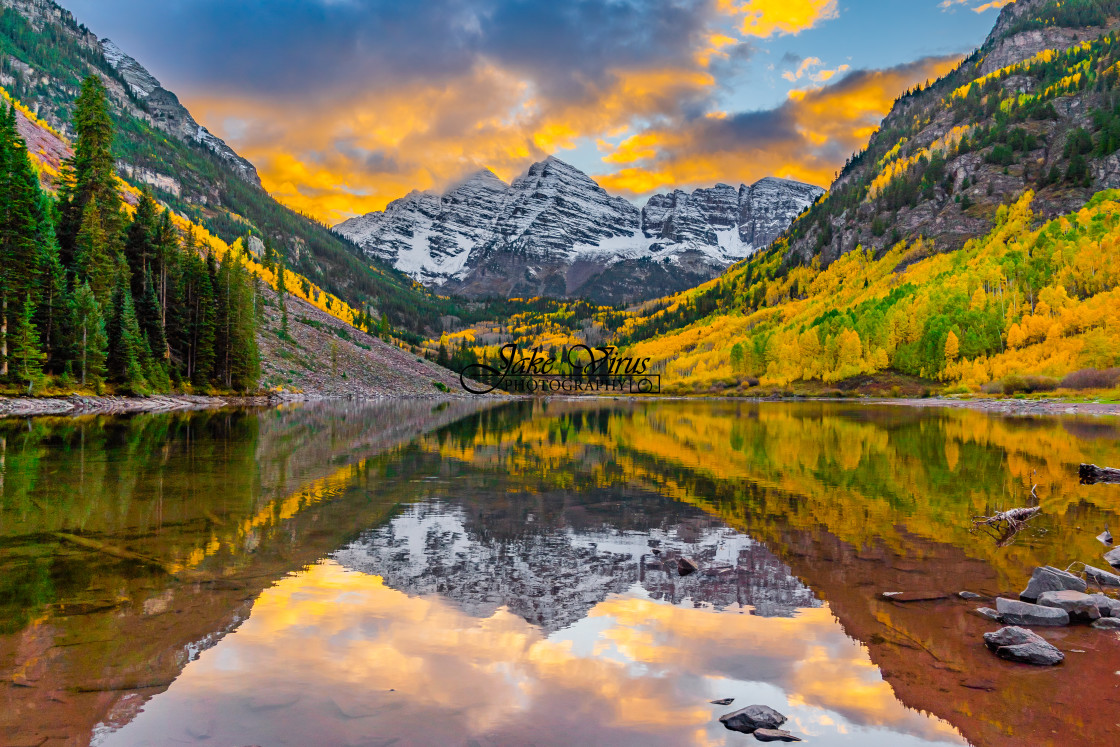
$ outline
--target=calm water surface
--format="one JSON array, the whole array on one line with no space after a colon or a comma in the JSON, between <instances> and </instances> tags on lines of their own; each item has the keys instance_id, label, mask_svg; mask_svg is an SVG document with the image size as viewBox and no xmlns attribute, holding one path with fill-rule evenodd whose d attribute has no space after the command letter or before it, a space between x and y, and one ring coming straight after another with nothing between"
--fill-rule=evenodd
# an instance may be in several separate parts
<instances>
[{"instance_id":1,"label":"calm water surface","mask_svg":"<svg viewBox=\"0 0 1120 747\"><path fill-rule=\"evenodd\" d=\"M736 745L755 740L723 728L717 716L752 703L766 703L790 717L786 727L814 745L1105 744L1120 733L1120 635L1081 627L1043 631L1068 656L1063 666L1042 670L998 661L981 646L981 634L996 629L955 592L1018 593L1035 565L1104 564L1095 534L1119 526L1120 486L1077 485L1078 462L1120 465L1120 423L1103 418L998 418L976 412L804 403L550 401L485 407L468 403L327 404L274 410L0 422L0 745ZM1025 532L1010 538L971 532L971 516L1027 504L1034 484L1044 510ZM882 599L882 591L943 592L944 599L904 603ZM680 578L671 560L682 553L696 560L702 571ZM715 698L736 698L730 708L708 704Z\"/></svg>"}]
</instances>

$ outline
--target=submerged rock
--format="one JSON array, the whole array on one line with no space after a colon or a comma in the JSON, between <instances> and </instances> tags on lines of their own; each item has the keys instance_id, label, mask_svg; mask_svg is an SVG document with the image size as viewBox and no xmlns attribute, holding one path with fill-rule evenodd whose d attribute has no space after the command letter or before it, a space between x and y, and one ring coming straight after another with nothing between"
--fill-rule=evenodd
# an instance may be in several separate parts
<instances>
[{"instance_id":1,"label":"submerged rock","mask_svg":"<svg viewBox=\"0 0 1120 747\"><path fill-rule=\"evenodd\" d=\"M985 645L999 657L1007 660L1039 666L1054 666L1064 661L1064 654L1040 636L1033 632L1020 627L1010 626L997 631L984 634Z\"/></svg>"},{"instance_id":2,"label":"submerged rock","mask_svg":"<svg viewBox=\"0 0 1120 747\"><path fill-rule=\"evenodd\" d=\"M765 742L798 742L803 741L798 737L794 736L790 732L779 729L762 728L754 730L753 735L758 741Z\"/></svg>"},{"instance_id":3,"label":"submerged rock","mask_svg":"<svg viewBox=\"0 0 1120 747\"><path fill-rule=\"evenodd\" d=\"M1044 566L1035 569L1026 589L1020 595L1020 599L1024 601L1033 602L1037 600L1040 594L1049 591L1071 590L1085 592L1087 588L1086 582L1077 576L1051 566Z\"/></svg>"},{"instance_id":4,"label":"submerged rock","mask_svg":"<svg viewBox=\"0 0 1120 747\"><path fill-rule=\"evenodd\" d=\"M1084 570L1088 579L1101 585L1112 586L1120 586L1120 575L1115 574L1107 571L1090 566L1085 566Z\"/></svg>"},{"instance_id":5,"label":"submerged rock","mask_svg":"<svg viewBox=\"0 0 1120 747\"><path fill-rule=\"evenodd\" d=\"M1110 630L1120 630L1120 617L1102 617L1092 623L1092 627L1099 629Z\"/></svg>"},{"instance_id":6,"label":"submerged rock","mask_svg":"<svg viewBox=\"0 0 1120 747\"><path fill-rule=\"evenodd\" d=\"M1002 598L996 598L996 609L1000 616L1002 622L1012 625L1045 626L1061 626L1069 624L1069 613L1062 609Z\"/></svg>"},{"instance_id":7,"label":"submerged rock","mask_svg":"<svg viewBox=\"0 0 1120 747\"><path fill-rule=\"evenodd\" d=\"M1071 621L1080 622L1091 622L1101 617L1100 603L1088 594L1071 590L1051 591L1042 593L1037 601L1040 606L1050 607L1065 610L1068 614ZM1109 599L1103 595L1097 595L1107 600ZM1106 610L1108 608L1106 600Z\"/></svg>"},{"instance_id":8,"label":"submerged rock","mask_svg":"<svg viewBox=\"0 0 1120 747\"><path fill-rule=\"evenodd\" d=\"M723 706L730 705L734 700L734 698L723 698L720 699L709 701L710 703Z\"/></svg>"},{"instance_id":9,"label":"submerged rock","mask_svg":"<svg viewBox=\"0 0 1120 747\"><path fill-rule=\"evenodd\" d=\"M678 560L678 571L681 576L686 576L698 570L697 563L690 558L682 556Z\"/></svg>"},{"instance_id":10,"label":"submerged rock","mask_svg":"<svg viewBox=\"0 0 1120 747\"><path fill-rule=\"evenodd\" d=\"M719 720L727 729L747 733L751 733L758 729L778 729L788 718L768 706L755 704L748 706L735 712L721 716Z\"/></svg>"},{"instance_id":11,"label":"submerged rock","mask_svg":"<svg viewBox=\"0 0 1120 747\"><path fill-rule=\"evenodd\" d=\"M935 591L904 591L902 592L884 592L882 596L892 601L899 602L913 602L932 601L948 599L949 595L943 592Z\"/></svg>"},{"instance_id":12,"label":"submerged rock","mask_svg":"<svg viewBox=\"0 0 1120 747\"><path fill-rule=\"evenodd\" d=\"M981 616L996 622L1002 622L1002 617L997 610L987 607L981 607L974 610L975 613Z\"/></svg>"}]
</instances>

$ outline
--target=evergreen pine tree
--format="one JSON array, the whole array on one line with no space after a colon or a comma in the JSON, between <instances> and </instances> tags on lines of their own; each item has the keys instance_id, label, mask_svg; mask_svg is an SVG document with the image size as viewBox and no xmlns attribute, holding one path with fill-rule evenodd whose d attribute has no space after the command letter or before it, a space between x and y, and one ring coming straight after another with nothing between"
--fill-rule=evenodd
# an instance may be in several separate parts
<instances>
[{"instance_id":1,"label":"evergreen pine tree","mask_svg":"<svg viewBox=\"0 0 1120 747\"><path fill-rule=\"evenodd\" d=\"M187 369L187 376L195 386L207 386L213 373L215 352L215 306L213 289L206 266L196 252L192 253L187 260L188 266L186 282L189 288L188 330L189 350L189 363Z\"/></svg>"},{"instance_id":2,"label":"evergreen pine tree","mask_svg":"<svg viewBox=\"0 0 1120 747\"><path fill-rule=\"evenodd\" d=\"M8 373L9 329L26 297L30 296L33 304L37 300L39 265L39 219L41 191L25 147L16 130L16 116L14 107L0 107L0 373Z\"/></svg>"},{"instance_id":3,"label":"evergreen pine tree","mask_svg":"<svg viewBox=\"0 0 1120 747\"><path fill-rule=\"evenodd\" d=\"M88 283L84 282L75 290L73 304L73 321L77 364L80 372L80 383L84 386L92 384L99 388L102 380L106 373L106 366L108 342L106 328L100 307Z\"/></svg>"},{"instance_id":4,"label":"evergreen pine tree","mask_svg":"<svg viewBox=\"0 0 1120 747\"><path fill-rule=\"evenodd\" d=\"M142 292L145 279L150 270L156 254L156 242L159 218L159 209L149 190L142 193L132 221L127 230L124 245L124 254L131 272L133 298L139 298Z\"/></svg>"},{"instance_id":5,"label":"evergreen pine tree","mask_svg":"<svg viewBox=\"0 0 1120 747\"><path fill-rule=\"evenodd\" d=\"M40 258L39 263L41 270L40 280L39 304L36 311L36 324L41 333L43 349L47 356L45 365L48 371L60 374L64 369L68 354L68 320L69 297L66 273L60 259L58 245L51 229L43 238L40 248Z\"/></svg>"},{"instance_id":6,"label":"evergreen pine tree","mask_svg":"<svg viewBox=\"0 0 1120 747\"><path fill-rule=\"evenodd\" d=\"M257 324L255 287L252 279L237 257L228 257L225 263L228 282L228 364L226 374L226 387L241 391L255 388L260 377L260 358L256 335Z\"/></svg>"},{"instance_id":7,"label":"evergreen pine tree","mask_svg":"<svg viewBox=\"0 0 1120 747\"><path fill-rule=\"evenodd\" d=\"M169 307L178 301L175 297L175 281L180 269L180 261L181 257L179 236L172 222L169 210L164 210L157 223L154 236L155 266L152 273L152 278L155 283L157 296L162 314L161 323L167 336L168 321L167 319Z\"/></svg>"},{"instance_id":8,"label":"evergreen pine tree","mask_svg":"<svg viewBox=\"0 0 1120 747\"><path fill-rule=\"evenodd\" d=\"M16 321L12 342L12 356L16 380L28 383L27 395L32 394L34 387L43 379L42 364L46 357L40 348L39 335L34 323L34 308L29 293L24 300L22 311Z\"/></svg>"},{"instance_id":9,"label":"evergreen pine tree","mask_svg":"<svg viewBox=\"0 0 1120 747\"><path fill-rule=\"evenodd\" d=\"M145 390L147 383L144 376L144 372L148 365L148 353L144 339L138 323L130 289L121 272L113 291L112 310L108 325L109 353L108 367L111 379L120 384L129 392L140 393Z\"/></svg>"},{"instance_id":10,"label":"evergreen pine tree","mask_svg":"<svg viewBox=\"0 0 1120 747\"><path fill-rule=\"evenodd\" d=\"M276 263L277 273L277 295L281 313L281 326L280 337L286 340L290 340L286 302L285 268L282 255Z\"/></svg>"},{"instance_id":11,"label":"evergreen pine tree","mask_svg":"<svg viewBox=\"0 0 1120 747\"><path fill-rule=\"evenodd\" d=\"M109 246L109 242L104 230L99 209L95 201L89 201L85 208L76 240L75 271L79 279L88 282L100 304L106 304L113 289L113 279L117 266Z\"/></svg>"},{"instance_id":12,"label":"evergreen pine tree","mask_svg":"<svg viewBox=\"0 0 1120 747\"><path fill-rule=\"evenodd\" d=\"M99 220L112 252L117 252L124 222L115 171L115 161L112 151L114 128L109 112L106 90L99 76L91 75L84 80L81 92L76 101L73 123L77 135L74 154L68 165L68 174L72 175L72 181L63 184L60 194L62 207L58 230L59 240L64 264L72 263L76 248L77 237L85 217L86 206L91 202L97 202Z\"/></svg>"},{"instance_id":13,"label":"evergreen pine tree","mask_svg":"<svg viewBox=\"0 0 1120 747\"><path fill-rule=\"evenodd\" d=\"M162 321L163 314L149 268L147 268L140 284L140 294L136 298L136 310L137 318L147 346L151 352L154 359L161 361L168 359L168 349Z\"/></svg>"}]
</instances>

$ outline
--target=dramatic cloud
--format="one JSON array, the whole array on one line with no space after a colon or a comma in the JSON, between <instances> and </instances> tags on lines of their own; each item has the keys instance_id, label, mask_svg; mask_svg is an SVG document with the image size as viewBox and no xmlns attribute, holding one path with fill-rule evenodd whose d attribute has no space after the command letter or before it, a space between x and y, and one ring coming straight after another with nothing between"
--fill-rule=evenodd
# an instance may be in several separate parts
<instances>
[{"instance_id":1,"label":"dramatic cloud","mask_svg":"<svg viewBox=\"0 0 1120 747\"><path fill-rule=\"evenodd\" d=\"M821 21L836 17L837 13L836 0L748 0L738 3L733 0L720 0L720 9L729 14L742 17L741 32L746 35L765 38L777 34L796 34L817 25Z\"/></svg>"},{"instance_id":2,"label":"dramatic cloud","mask_svg":"<svg viewBox=\"0 0 1120 747\"><path fill-rule=\"evenodd\" d=\"M267 189L286 204L330 223L380 208L414 189L441 189L473 170L487 166L507 180L550 153L596 171L595 144L603 165L617 170L602 177L605 186L637 197L662 186L698 186L716 181L736 182L772 173L827 184L836 168L858 147L901 91L940 68L928 60L884 72L853 71L836 60L851 53L812 45L813 56L784 50L777 68L755 62L779 41L810 44L808 34L840 14L836 0L570 0L558 4L509 0L429 0L421 4L379 0L179 0L157 4L141 0L69 0L77 15L100 32L101 22L129 32L119 42L179 93L198 118L256 164ZM740 113L746 100L779 101L791 83L801 88L771 111ZM767 93L762 68L771 69L779 90Z\"/></svg>"},{"instance_id":3,"label":"dramatic cloud","mask_svg":"<svg viewBox=\"0 0 1120 747\"><path fill-rule=\"evenodd\" d=\"M839 73L843 73L850 69L850 65L844 64L834 69L825 69L820 58L816 57L811 57L801 60L796 69L785 71L782 76L786 81L796 82L806 77L813 83L825 83Z\"/></svg>"},{"instance_id":4,"label":"dramatic cloud","mask_svg":"<svg viewBox=\"0 0 1120 747\"><path fill-rule=\"evenodd\" d=\"M627 139L603 158L606 162L624 166L621 170L597 176L603 187L638 195L673 185L749 181L771 174L827 186L848 155L862 148L898 95L909 87L943 75L959 62L960 56L930 58L882 71L854 71L832 85L792 91L788 100L777 109L726 116L710 116L693 119L682 127L653 128Z\"/></svg>"},{"instance_id":5,"label":"dramatic cloud","mask_svg":"<svg viewBox=\"0 0 1120 747\"><path fill-rule=\"evenodd\" d=\"M1014 0L943 0L938 6L944 10L949 10L958 6L963 5L969 9L977 13L982 13L991 9L1000 9L1016 1Z\"/></svg>"}]
</instances>

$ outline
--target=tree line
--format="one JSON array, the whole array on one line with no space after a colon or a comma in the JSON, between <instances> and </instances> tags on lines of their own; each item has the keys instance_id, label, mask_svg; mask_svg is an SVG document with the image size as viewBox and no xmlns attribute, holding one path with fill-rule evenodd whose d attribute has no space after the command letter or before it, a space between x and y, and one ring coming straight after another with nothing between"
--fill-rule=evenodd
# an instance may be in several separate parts
<instances>
[{"instance_id":1,"label":"tree line","mask_svg":"<svg viewBox=\"0 0 1120 747\"><path fill-rule=\"evenodd\" d=\"M74 109L75 152L60 171L57 200L42 190L25 143L18 134L14 106L0 113L0 380L33 393L52 383L63 388L78 386L100 392L109 383L118 391L136 394L196 389L249 390L256 388L261 366L256 339L259 294L253 277L232 253L219 260L207 247L198 247L192 232L182 236L164 209L145 191L130 216L122 201L113 156L114 127L103 82L92 75L85 80Z\"/></svg>"}]
</instances>

